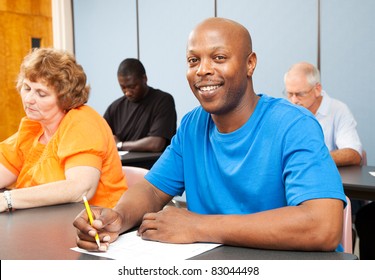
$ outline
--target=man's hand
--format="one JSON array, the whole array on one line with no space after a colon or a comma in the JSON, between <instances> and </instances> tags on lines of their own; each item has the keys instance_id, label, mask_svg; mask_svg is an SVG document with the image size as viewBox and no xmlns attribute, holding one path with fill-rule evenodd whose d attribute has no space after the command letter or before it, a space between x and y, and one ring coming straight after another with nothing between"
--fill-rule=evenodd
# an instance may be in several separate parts
<instances>
[{"instance_id":1,"label":"man's hand","mask_svg":"<svg viewBox=\"0 0 375 280\"><path fill-rule=\"evenodd\" d=\"M197 219L201 216L188 211L189 210L168 206L156 213L148 213L144 215L142 223L137 233L144 239L170 243L192 243L197 242L197 231L196 227L197 223Z\"/></svg>"},{"instance_id":2,"label":"man's hand","mask_svg":"<svg viewBox=\"0 0 375 280\"><path fill-rule=\"evenodd\" d=\"M107 208L100 208L92 207L92 211L94 218L93 224L91 226L85 209L75 218L73 224L77 229L77 246L83 249L91 251L105 251L108 249L109 243L114 242L119 236L122 223L122 217L115 211L111 209ZM101 245L99 249L95 241L95 236L97 232L99 235Z\"/></svg>"}]
</instances>

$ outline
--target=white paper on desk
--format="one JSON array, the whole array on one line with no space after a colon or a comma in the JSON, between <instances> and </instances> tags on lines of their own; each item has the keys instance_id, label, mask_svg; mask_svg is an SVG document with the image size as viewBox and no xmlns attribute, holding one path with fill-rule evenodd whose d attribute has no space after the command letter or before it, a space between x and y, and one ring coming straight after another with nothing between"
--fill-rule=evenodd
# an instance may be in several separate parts
<instances>
[{"instance_id":1,"label":"white paper on desk","mask_svg":"<svg viewBox=\"0 0 375 280\"><path fill-rule=\"evenodd\" d=\"M373 176L375 176L375 172L373 171L371 172L370 170L369 174Z\"/></svg>"},{"instance_id":2,"label":"white paper on desk","mask_svg":"<svg viewBox=\"0 0 375 280\"><path fill-rule=\"evenodd\" d=\"M128 153L130 151L118 151L119 156L122 156Z\"/></svg>"},{"instance_id":3,"label":"white paper on desk","mask_svg":"<svg viewBox=\"0 0 375 280\"><path fill-rule=\"evenodd\" d=\"M107 258L119 260L142 260L149 259L165 261L166 260L185 260L192 257L212 249L221 245L222 244L210 243L175 244L174 244L143 240L141 237L137 236L136 231L133 231L122 235L113 243L111 243L107 252L90 252L76 247L71 249L75 251Z\"/></svg>"}]
</instances>

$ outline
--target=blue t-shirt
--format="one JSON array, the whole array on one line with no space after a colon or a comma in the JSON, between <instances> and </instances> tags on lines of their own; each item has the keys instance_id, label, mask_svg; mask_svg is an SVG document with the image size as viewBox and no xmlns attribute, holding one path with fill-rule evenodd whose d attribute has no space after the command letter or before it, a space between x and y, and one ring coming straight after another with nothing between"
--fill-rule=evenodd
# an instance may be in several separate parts
<instances>
[{"instance_id":1,"label":"blue t-shirt","mask_svg":"<svg viewBox=\"0 0 375 280\"><path fill-rule=\"evenodd\" d=\"M266 95L261 95L255 110L244 126L231 133L219 133L209 113L198 106L184 117L178 130L170 145L146 176L148 181L164 192L172 196L181 195L185 190L187 204L190 211L202 214L248 214L278 208L288 205L295 206L307 200L319 198L337 198L346 201L340 176L325 144L321 127L313 115L301 106L295 106L283 99L273 98Z\"/></svg>"}]
</instances>

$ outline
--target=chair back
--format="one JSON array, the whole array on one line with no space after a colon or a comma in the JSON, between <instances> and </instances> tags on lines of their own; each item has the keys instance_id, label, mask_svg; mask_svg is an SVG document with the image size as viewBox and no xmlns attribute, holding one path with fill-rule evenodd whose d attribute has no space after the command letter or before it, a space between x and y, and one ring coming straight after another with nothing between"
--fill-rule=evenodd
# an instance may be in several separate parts
<instances>
[{"instance_id":1,"label":"chair back","mask_svg":"<svg viewBox=\"0 0 375 280\"><path fill-rule=\"evenodd\" d=\"M346 196L347 204L344 210L343 224L343 228L342 239L341 243L344 249L344 252L348 253L352 253L353 251L352 227L352 217L351 204L350 199Z\"/></svg>"},{"instance_id":2,"label":"chair back","mask_svg":"<svg viewBox=\"0 0 375 280\"><path fill-rule=\"evenodd\" d=\"M361 164L359 165L363 166L367 166L367 154L365 150L363 148L362 153L362 157Z\"/></svg>"},{"instance_id":3,"label":"chair back","mask_svg":"<svg viewBox=\"0 0 375 280\"><path fill-rule=\"evenodd\" d=\"M125 177L128 187L129 188L133 186L141 179L146 175L149 170L144 168L131 166L122 166L123 173Z\"/></svg>"},{"instance_id":4,"label":"chair back","mask_svg":"<svg viewBox=\"0 0 375 280\"><path fill-rule=\"evenodd\" d=\"M144 168L131 166L122 166L122 170L124 175L127 182L128 188L130 188L133 186L148 173L149 170ZM169 203L168 205L178 207L176 208L180 208L182 207L179 201L172 199Z\"/></svg>"}]
</instances>

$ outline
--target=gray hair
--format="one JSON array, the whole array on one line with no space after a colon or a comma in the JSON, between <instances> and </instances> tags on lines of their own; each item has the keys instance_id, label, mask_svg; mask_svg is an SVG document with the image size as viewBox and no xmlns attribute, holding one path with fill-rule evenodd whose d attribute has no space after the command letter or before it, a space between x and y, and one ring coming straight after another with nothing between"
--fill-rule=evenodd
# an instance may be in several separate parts
<instances>
[{"instance_id":1,"label":"gray hair","mask_svg":"<svg viewBox=\"0 0 375 280\"><path fill-rule=\"evenodd\" d=\"M291 70L295 70L297 68L305 75L308 82L311 86L313 86L319 83L320 83L320 71L313 65L309 63L301 62L303 63L299 63L295 64L289 68L289 69L284 75L284 84L288 75Z\"/></svg>"}]
</instances>

